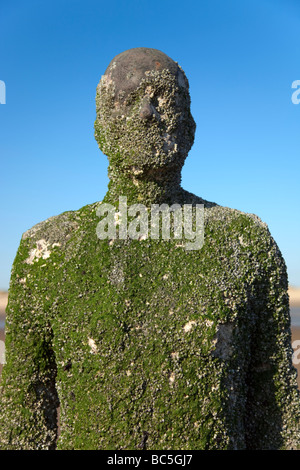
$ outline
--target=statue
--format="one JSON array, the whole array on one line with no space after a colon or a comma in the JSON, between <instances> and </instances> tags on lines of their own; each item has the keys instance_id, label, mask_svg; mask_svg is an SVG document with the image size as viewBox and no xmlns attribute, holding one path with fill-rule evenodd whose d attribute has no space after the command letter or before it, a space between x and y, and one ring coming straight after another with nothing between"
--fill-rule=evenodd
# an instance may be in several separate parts
<instances>
[{"instance_id":1,"label":"statue","mask_svg":"<svg viewBox=\"0 0 300 470\"><path fill-rule=\"evenodd\" d=\"M181 169L194 140L195 124L191 113L188 81L181 67L162 52L153 49L137 48L123 52L112 60L97 88L95 134L100 148L108 157L110 182L104 200L51 218L24 232L12 269L6 323L6 362L1 380L0 409L0 449L111 449L118 450L163 449L299 449L299 418L300 402L292 356L286 267L281 254L266 225L258 217L212 203L181 189ZM203 207L204 221L204 243L201 249L187 250L178 238L156 239L145 237L102 238L96 235L102 204L109 204L120 210L120 197L126 198L127 206L145 207L167 205Z\"/></svg>"}]
</instances>

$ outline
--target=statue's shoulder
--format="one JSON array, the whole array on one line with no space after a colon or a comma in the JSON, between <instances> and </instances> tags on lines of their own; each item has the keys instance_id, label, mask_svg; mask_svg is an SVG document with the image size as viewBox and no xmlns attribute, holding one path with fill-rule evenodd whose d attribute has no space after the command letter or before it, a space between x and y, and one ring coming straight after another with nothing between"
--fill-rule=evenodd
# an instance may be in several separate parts
<instances>
[{"instance_id":1,"label":"statue's shoulder","mask_svg":"<svg viewBox=\"0 0 300 470\"><path fill-rule=\"evenodd\" d=\"M23 233L22 240L30 240L35 241L41 238L45 238L50 243L58 243L65 244L73 232L79 230L84 225L85 219L90 218L88 217L96 212L97 207L101 203L97 202L85 206L77 210L64 212L58 215L53 216L45 220L38 223Z\"/></svg>"},{"instance_id":2,"label":"statue's shoulder","mask_svg":"<svg viewBox=\"0 0 300 470\"><path fill-rule=\"evenodd\" d=\"M53 249L57 247L61 251L72 251L72 240L79 238L85 231L87 225L91 219L96 219L96 212L99 202L87 205L77 210L71 211L67 211L38 223L28 230L23 233L20 246L25 248L29 254L25 261L28 264L34 264L39 258L48 259Z\"/></svg>"},{"instance_id":3,"label":"statue's shoulder","mask_svg":"<svg viewBox=\"0 0 300 470\"><path fill-rule=\"evenodd\" d=\"M273 260L272 263L283 265L285 264L280 250L270 231L269 227L257 214L243 212L239 210L217 205L205 208L205 235L217 238L220 237L229 248L231 252L248 253L249 256L259 260L259 262L267 262Z\"/></svg>"},{"instance_id":4,"label":"statue's shoulder","mask_svg":"<svg viewBox=\"0 0 300 470\"><path fill-rule=\"evenodd\" d=\"M247 226L259 232L264 232L268 236L270 236L270 232L268 226L260 217L255 214L251 213L247 213L239 210L227 207L216 204L205 205L205 217L208 223L215 224L221 224L227 227L231 227L233 232L238 231L244 231Z\"/></svg>"},{"instance_id":5,"label":"statue's shoulder","mask_svg":"<svg viewBox=\"0 0 300 470\"><path fill-rule=\"evenodd\" d=\"M237 209L222 206L214 202L209 201L197 196L194 194L184 190L184 201L188 204L199 204L204 206L205 223L208 230L210 226L213 230L214 227L219 230L223 227L223 230L226 230L229 237L246 231L247 227L258 234L264 234L264 238L270 239L272 238L267 224L264 222L256 214L243 212Z\"/></svg>"},{"instance_id":6,"label":"statue's shoulder","mask_svg":"<svg viewBox=\"0 0 300 470\"><path fill-rule=\"evenodd\" d=\"M12 267L9 294L8 311L13 308L14 302L20 303L20 298L25 305L43 305L45 289L49 287L49 295L55 291L55 287L63 272L64 263L72 262L82 250L82 242L93 235L96 239L96 224L99 219L96 214L100 202L96 202L73 211L67 211L38 223L23 233ZM26 304L25 299L28 294L28 303Z\"/></svg>"},{"instance_id":7,"label":"statue's shoulder","mask_svg":"<svg viewBox=\"0 0 300 470\"><path fill-rule=\"evenodd\" d=\"M184 203L194 205L199 204L204 206L204 238L207 242L211 242L213 246L218 246L229 253L234 252L235 254L248 252L248 256L256 259L263 257L262 253L265 253L265 257L276 259L276 262L283 263L282 255L270 231L268 226L260 217L253 213L247 213L240 210L220 205L216 203L201 198L194 194L184 190L183 195Z\"/></svg>"},{"instance_id":8,"label":"statue's shoulder","mask_svg":"<svg viewBox=\"0 0 300 470\"><path fill-rule=\"evenodd\" d=\"M259 217L255 214L243 212L239 210L229 208L216 205L205 209L204 243L207 243L208 249L213 251L218 258L222 260L222 269L228 273L232 273L235 279L246 279L250 282L257 278L259 284L263 285L264 282L271 287L276 285L283 289L284 294L287 288L287 270L285 261L281 252L266 223Z\"/></svg>"}]
</instances>

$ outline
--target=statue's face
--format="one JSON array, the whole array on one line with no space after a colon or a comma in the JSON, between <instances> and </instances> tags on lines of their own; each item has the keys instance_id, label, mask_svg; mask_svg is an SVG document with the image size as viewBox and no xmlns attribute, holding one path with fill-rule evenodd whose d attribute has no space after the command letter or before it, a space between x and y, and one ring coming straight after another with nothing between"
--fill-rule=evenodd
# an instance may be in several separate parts
<instances>
[{"instance_id":1,"label":"statue's face","mask_svg":"<svg viewBox=\"0 0 300 470\"><path fill-rule=\"evenodd\" d=\"M148 72L137 82L136 77L127 80L125 86L120 86L114 79L111 73L104 74L97 88L97 118L95 124L95 132L100 148L109 158L110 164L131 172L136 175L155 171L163 167L181 167L194 141L195 124L190 111L190 100L187 81L184 74L181 70L176 75L167 69L161 71L153 70Z\"/></svg>"}]
</instances>

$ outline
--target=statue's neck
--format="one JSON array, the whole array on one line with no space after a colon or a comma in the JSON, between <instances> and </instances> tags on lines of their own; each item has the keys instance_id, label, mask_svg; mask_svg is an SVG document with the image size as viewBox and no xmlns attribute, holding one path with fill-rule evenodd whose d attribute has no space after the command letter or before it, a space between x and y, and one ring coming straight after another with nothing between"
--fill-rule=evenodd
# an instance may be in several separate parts
<instances>
[{"instance_id":1,"label":"statue's neck","mask_svg":"<svg viewBox=\"0 0 300 470\"><path fill-rule=\"evenodd\" d=\"M107 203L116 204L120 196L126 196L128 204L134 204L141 203L146 205L155 204L160 204L165 203L170 205L181 202L183 191L181 187L181 171L163 171L145 175L131 173L130 174L122 173L116 172L109 168L109 173L110 181L108 186L108 190L103 201Z\"/></svg>"}]
</instances>

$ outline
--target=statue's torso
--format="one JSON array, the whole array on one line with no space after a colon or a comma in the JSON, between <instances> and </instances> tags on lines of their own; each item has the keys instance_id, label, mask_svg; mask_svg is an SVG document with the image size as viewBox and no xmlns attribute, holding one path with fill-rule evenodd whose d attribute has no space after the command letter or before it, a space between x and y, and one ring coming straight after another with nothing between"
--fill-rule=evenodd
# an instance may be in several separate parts
<instances>
[{"instance_id":1,"label":"statue's torso","mask_svg":"<svg viewBox=\"0 0 300 470\"><path fill-rule=\"evenodd\" d=\"M62 448L149 449L236 448L245 448L244 422L247 404L247 373L258 307L265 300L258 297L258 284L263 278L261 267L268 255L262 245L271 247L269 239L262 243L262 235L265 230L261 223L244 214L220 208L206 210L204 245L200 250L186 251L179 241L145 240L99 240L96 235L97 218L94 206L88 206L79 211L61 216L27 233L24 238L23 282L35 304L44 306L35 315L35 321L45 325L50 330L57 371L56 386L60 403L60 434L58 446Z\"/></svg>"},{"instance_id":2,"label":"statue's torso","mask_svg":"<svg viewBox=\"0 0 300 470\"><path fill-rule=\"evenodd\" d=\"M57 380L61 406L61 445L121 448L149 447L166 448L170 445L180 448L219 446L220 441L232 439L228 432L225 416L230 416L235 422L234 440L243 441L243 418L246 399L245 383L250 339L249 331L255 314L245 310L252 292L248 241L235 233L228 237L220 224L218 234L214 223L206 225L205 244L201 250L187 251L178 240L168 241L98 240L95 235L95 220L87 225L85 219L83 229L80 223L74 239L68 242L74 254L69 258L63 254L63 267L56 272L56 268L47 261L43 269L49 269L48 281L56 295L50 315L54 337L53 342L58 371ZM63 252L57 246L57 253Z\"/></svg>"}]
</instances>

